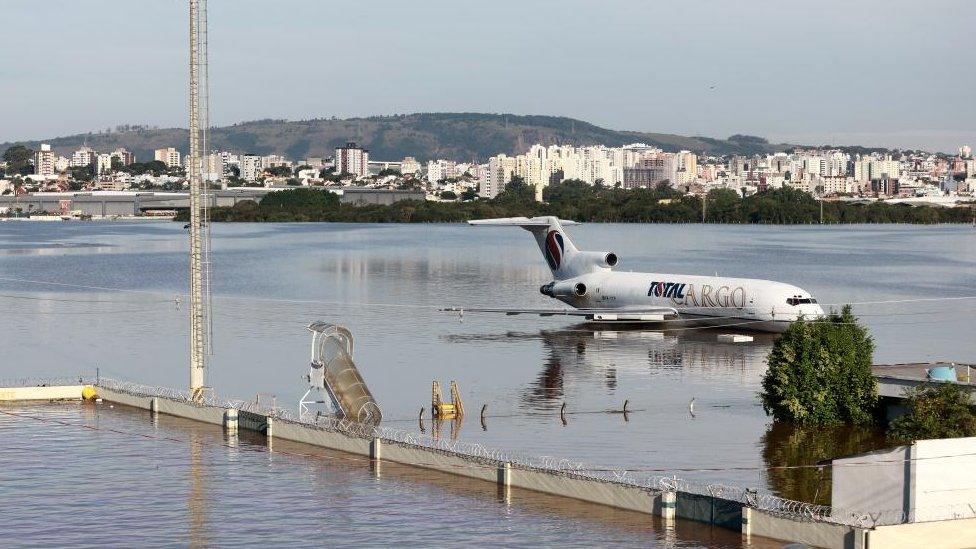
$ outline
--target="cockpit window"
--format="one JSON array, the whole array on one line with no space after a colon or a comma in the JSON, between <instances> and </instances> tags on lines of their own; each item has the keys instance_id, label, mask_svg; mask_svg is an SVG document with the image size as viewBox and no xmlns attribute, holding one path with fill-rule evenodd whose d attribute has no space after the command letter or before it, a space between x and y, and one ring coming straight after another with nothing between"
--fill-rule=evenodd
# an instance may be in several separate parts
<instances>
[{"instance_id":1,"label":"cockpit window","mask_svg":"<svg viewBox=\"0 0 976 549\"><path fill-rule=\"evenodd\" d=\"M795 296L787 299L787 303L792 306L796 306L802 304L816 304L817 300L811 297L806 298Z\"/></svg>"}]
</instances>

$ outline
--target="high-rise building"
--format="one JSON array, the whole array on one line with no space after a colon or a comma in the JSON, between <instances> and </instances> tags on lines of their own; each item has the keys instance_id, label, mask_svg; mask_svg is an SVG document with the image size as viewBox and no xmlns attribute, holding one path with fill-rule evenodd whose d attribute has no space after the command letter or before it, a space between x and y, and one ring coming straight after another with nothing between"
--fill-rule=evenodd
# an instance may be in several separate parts
<instances>
[{"instance_id":1,"label":"high-rise building","mask_svg":"<svg viewBox=\"0 0 976 549\"><path fill-rule=\"evenodd\" d=\"M964 159L968 159L972 157L972 150L970 146L966 145L959 148L959 152L960 156Z\"/></svg>"},{"instance_id":2,"label":"high-rise building","mask_svg":"<svg viewBox=\"0 0 976 549\"><path fill-rule=\"evenodd\" d=\"M511 180L515 172L515 159L504 154L500 154L489 159L488 167L484 174L484 178L480 181L479 196L486 198L495 198Z\"/></svg>"},{"instance_id":3,"label":"high-rise building","mask_svg":"<svg viewBox=\"0 0 976 549\"><path fill-rule=\"evenodd\" d=\"M169 168L177 168L182 167L181 156L178 150L172 147L161 149L156 149L154 152L154 160L162 162Z\"/></svg>"},{"instance_id":4,"label":"high-rise building","mask_svg":"<svg viewBox=\"0 0 976 549\"><path fill-rule=\"evenodd\" d=\"M122 166L127 166L133 164L135 161L135 157L133 153L124 148L120 147L111 153L111 156L118 159Z\"/></svg>"},{"instance_id":5,"label":"high-rise building","mask_svg":"<svg viewBox=\"0 0 976 549\"><path fill-rule=\"evenodd\" d=\"M103 153L96 156L95 172L99 175L109 174L112 170L112 165L113 155L111 154Z\"/></svg>"},{"instance_id":6,"label":"high-rise building","mask_svg":"<svg viewBox=\"0 0 976 549\"><path fill-rule=\"evenodd\" d=\"M247 181L255 181L263 171L264 167L262 157L254 154L244 154L239 157L239 163L240 179Z\"/></svg>"},{"instance_id":7,"label":"high-rise building","mask_svg":"<svg viewBox=\"0 0 976 549\"><path fill-rule=\"evenodd\" d=\"M360 178L368 175L368 159L369 151L359 147L353 142L348 142L345 147L339 147L335 149L335 172L338 174L350 174Z\"/></svg>"},{"instance_id":8,"label":"high-rise building","mask_svg":"<svg viewBox=\"0 0 976 549\"><path fill-rule=\"evenodd\" d=\"M49 144L41 144L40 149L34 154L34 174L47 177L52 176L56 173L56 168L55 164L57 159Z\"/></svg>"},{"instance_id":9,"label":"high-rise building","mask_svg":"<svg viewBox=\"0 0 976 549\"><path fill-rule=\"evenodd\" d=\"M630 189L644 187L654 187L658 184L669 179L667 158L666 153L646 157L642 159L633 167L625 167L623 170L623 188Z\"/></svg>"},{"instance_id":10,"label":"high-rise building","mask_svg":"<svg viewBox=\"0 0 976 549\"><path fill-rule=\"evenodd\" d=\"M457 166L454 161L444 160L432 160L428 162L426 176L428 181L433 182L437 182L441 180L454 178L460 176L457 172Z\"/></svg>"},{"instance_id":11,"label":"high-rise building","mask_svg":"<svg viewBox=\"0 0 976 549\"><path fill-rule=\"evenodd\" d=\"M72 154L71 163L70 162L71 167L85 167L94 165L97 155L96 151L86 146L84 146L77 150Z\"/></svg>"},{"instance_id":12,"label":"high-rise building","mask_svg":"<svg viewBox=\"0 0 976 549\"><path fill-rule=\"evenodd\" d=\"M204 157L204 163L202 173L202 177L208 181L218 181L222 179L225 168L225 156L215 151L209 154Z\"/></svg>"},{"instance_id":13,"label":"high-rise building","mask_svg":"<svg viewBox=\"0 0 976 549\"><path fill-rule=\"evenodd\" d=\"M401 163L401 174L415 174L421 171L421 164L413 157L409 156L405 157Z\"/></svg>"}]
</instances>

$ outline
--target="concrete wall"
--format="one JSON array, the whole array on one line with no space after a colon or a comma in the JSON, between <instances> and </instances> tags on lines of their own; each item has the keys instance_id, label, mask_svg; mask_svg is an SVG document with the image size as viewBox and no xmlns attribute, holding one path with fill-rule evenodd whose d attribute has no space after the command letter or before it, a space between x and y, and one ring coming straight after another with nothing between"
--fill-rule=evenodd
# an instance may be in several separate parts
<instances>
[{"instance_id":1,"label":"concrete wall","mask_svg":"<svg viewBox=\"0 0 976 549\"><path fill-rule=\"evenodd\" d=\"M790 541L828 549L865 549L864 530L847 526L808 521L803 521L775 515L767 512L751 509L749 515L749 528L752 535ZM878 549L884 546L871 545L871 549Z\"/></svg>"},{"instance_id":2,"label":"concrete wall","mask_svg":"<svg viewBox=\"0 0 976 549\"><path fill-rule=\"evenodd\" d=\"M648 489L595 480L571 477L542 470L525 469L512 467L510 474L510 486L576 499L598 504L650 514L660 506L656 502L659 494Z\"/></svg>"},{"instance_id":3,"label":"concrete wall","mask_svg":"<svg viewBox=\"0 0 976 549\"><path fill-rule=\"evenodd\" d=\"M359 455L370 455L370 440L349 436L333 431L311 427L306 425L279 420L275 420L273 424L273 438L277 438L310 444L331 449Z\"/></svg>"},{"instance_id":4,"label":"concrete wall","mask_svg":"<svg viewBox=\"0 0 976 549\"><path fill-rule=\"evenodd\" d=\"M967 506L971 503L976 508L976 437L964 438L928 440L917 441L914 446L914 480L912 509L914 521L944 520L953 518L953 507ZM976 547L976 532L973 532L972 543Z\"/></svg>"},{"instance_id":5,"label":"concrete wall","mask_svg":"<svg viewBox=\"0 0 976 549\"><path fill-rule=\"evenodd\" d=\"M26 387L16 387L0 388L0 401L19 401L42 400L80 400L83 387L82 385L77 385L73 386Z\"/></svg>"},{"instance_id":6,"label":"concrete wall","mask_svg":"<svg viewBox=\"0 0 976 549\"><path fill-rule=\"evenodd\" d=\"M832 506L841 509L860 509L886 512L887 516L881 516L882 523L898 519L899 512L914 522L938 521L952 519L960 510L970 517L973 511L967 507L976 500L976 437L951 439L921 440L910 446L904 446L833 460L832 493Z\"/></svg>"},{"instance_id":7,"label":"concrete wall","mask_svg":"<svg viewBox=\"0 0 976 549\"><path fill-rule=\"evenodd\" d=\"M387 461L440 471L486 481L504 488L520 488L633 511L672 517L663 501L665 494L648 489L611 482L577 477L553 471L523 467L397 442L357 437L313 426L268 417L260 413L239 412L237 416L239 428L266 432L269 436L369 457L377 461ZM791 518L744 507L738 502L678 492L677 501L685 500L690 518L733 528L737 522L744 534L794 542L832 549L865 549L868 531L860 528ZM927 549L971 547L976 539L976 519L882 527L871 533L870 549L923 546L918 540L925 540ZM149 410L155 407L158 412L215 424L223 424L226 410L220 407L202 406L165 398L133 395L99 387L97 392L104 400ZM934 446L929 450L936 452L945 449ZM716 521L716 506L721 507ZM934 535L939 543L931 543ZM81 385L76 388L80 397Z\"/></svg>"},{"instance_id":8,"label":"concrete wall","mask_svg":"<svg viewBox=\"0 0 976 549\"><path fill-rule=\"evenodd\" d=\"M902 510L907 513L910 503L911 471L911 446L902 446L833 460L831 502L832 507L842 509Z\"/></svg>"},{"instance_id":9,"label":"concrete wall","mask_svg":"<svg viewBox=\"0 0 976 549\"><path fill-rule=\"evenodd\" d=\"M135 395L116 391L103 387L97 387L98 396L107 401L148 410L152 409L154 400L156 404L156 412L213 424L222 425L224 417L224 409L210 406L201 406L189 403L164 398Z\"/></svg>"},{"instance_id":10,"label":"concrete wall","mask_svg":"<svg viewBox=\"0 0 976 549\"><path fill-rule=\"evenodd\" d=\"M425 468L492 482L498 482L498 464L477 461L452 454L430 450L425 448L388 441L383 441L380 452L382 460Z\"/></svg>"},{"instance_id":11,"label":"concrete wall","mask_svg":"<svg viewBox=\"0 0 976 549\"><path fill-rule=\"evenodd\" d=\"M870 549L915 549L919 548L932 549L952 549L972 547L976 546L976 519L957 520L885 526L878 527L867 533L868 542Z\"/></svg>"}]
</instances>

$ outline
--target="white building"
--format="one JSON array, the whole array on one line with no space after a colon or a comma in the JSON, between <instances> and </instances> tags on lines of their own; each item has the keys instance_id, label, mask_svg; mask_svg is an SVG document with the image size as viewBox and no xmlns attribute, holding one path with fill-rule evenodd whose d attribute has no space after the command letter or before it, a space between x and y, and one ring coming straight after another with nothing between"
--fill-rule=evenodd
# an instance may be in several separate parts
<instances>
[{"instance_id":1,"label":"white building","mask_svg":"<svg viewBox=\"0 0 976 549\"><path fill-rule=\"evenodd\" d=\"M291 162L281 155L273 154L262 156L262 165L264 169L276 167L281 166L291 166Z\"/></svg>"},{"instance_id":2,"label":"white building","mask_svg":"<svg viewBox=\"0 0 976 549\"><path fill-rule=\"evenodd\" d=\"M503 154L489 158L488 166L484 173L483 180L479 182L479 196L486 198L495 198L505 187L511 180L515 171L515 158Z\"/></svg>"},{"instance_id":3,"label":"white building","mask_svg":"<svg viewBox=\"0 0 976 549\"><path fill-rule=\"evenodd\" d=\"M156 149L154 152L154 160L162 162L169 168L177 168L182 167L181 156L178 150L172 147L161 149Z\"/></svg>"},{"instance_id":4,"label":"white building","mask_svg":"<svg viewBox=\"0 0 976 549\"><path fill-rule=\"evenodd\" d=\"M202 173L203 179L207 181L220 181L223 177L225 170L225 155L215 151L205 157Z\"/></svg>"},{"instance_id":5,"label":"white building","mask_svg":"<svg viewBox=\"0 0 976 549\"><path fill-rule=\"evenodd\" d=\"M892 179L896 179L900 177L901 169L899 161L893 159L889 154L881 158L874 156L865 156L860 158L854 162L854 178L859 182L878 180L886 177Z\"/></svg>"},{"instance_id":6,"label":"white building","mask_svg":"<svg viewBox=\"0 0 976 549\"><path fill-rule=\"evenodd\" d=\"M48 177L54 176L56 172L56 155L49 144L41 144L40 149L34 154L34 173L41 176Z\"/></svg>"},{"instance_id":7,"label":"white building","mask_svg":"<svg viewBox=\"0 0 976 549\"><path fill-rule=\"evenodd\" d=\"M95 173L99 175L111 173L112 169L113 154L98 154L96 157Z\"/></svg>"},{"instance_id":8,"label":"white building","mask_svg":"<svg viewBox=\"0 0 976 549\"><path fill-rule=\"evenodd\" d=\"M421 164L413 157L409 156L403 159L401 163L401 168L400 170L402 175L411 174L416 174L420 172L422 168Z\"/></svg>"},{"instance_id":9,"label":"white building","mask_svg":"<svg viewBox=\"0 0 976 549\"><path fill-rule=\"evenodd\" d=\"M133 164L135 161L135 157L133 153L124 148L120 147L111 153L111 156L118 159L122 166L127 166Z\"/></svg>"},{"instance_id":10,"label":"white building","mask_svg":"<svg viewBox=\"0 0 976 549\"><path fill-rule=\"evenodd\" d=\"M458 177L457 166L455 162L447 160L433 160L428 162L426 177L429 182L435 183L443 179L448 179Z\"/></svg>"},{"instance_id":11,"label":"white building","mask_svg":"<svg viewBox=\"0 0 976 549\"><path fill-rule=\"evenodd\" d=\"M83 147L75 151L72 156L70 164L71 167L85 167L94 165L97 155L96 151L84 145Z\"/></svg>"},{"instance_id":12,"label":"white building","mask_svg":"<svg viewBox=\"0 0 976 549\"><path fill-rule=\"evenodd\" d=\"M239 163L238 165L240 173L240 179L251 182L256 181L262 173L264 169L262 156L250 154L244 154L239 157Z\"/></svg>"},{"instance_id":13,"label":"white building","mask_svg":"<svg viewBox=\"0 0 976 549\"><path fill-rule=\"evenodd\" d=\"M369 175L368 166L368 161L369 151L359 147L353 142L348 142L345 147L340 147L335 149L335 170L336 174L351 174L358 178Z\"/></svg>"}]
</instances>

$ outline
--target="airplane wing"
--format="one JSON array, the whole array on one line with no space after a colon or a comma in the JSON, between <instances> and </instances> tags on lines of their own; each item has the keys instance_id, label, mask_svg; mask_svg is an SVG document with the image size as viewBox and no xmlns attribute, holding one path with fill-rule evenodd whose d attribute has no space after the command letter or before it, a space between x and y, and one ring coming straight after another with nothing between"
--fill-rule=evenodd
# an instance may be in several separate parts
<instances>
[{"instance_id":1,"label":"airplane wing","mask_svg":"<svg viewBox=\"0 0 976 549\"><path fill-rule=\"evenodd\" d=\"M544 227L548 227L553 218L543 216L541 217L528 218L524 217L499 218L470 220L466 223L470 225L483 226L508 226L531 227L537 226ZM575 225L579 223L571 220L565 220L559 219L559 223L563 225Z\"/></svg>"},{"instance_id":2,"label":"airplane wing","mask_svg":"<svg viewBox=\"0 0 976 549\"><path fill-rule=\"evenodd\" d=\"M678 317L678 312L675 308L663 307L619 310L609 309L572 309L568 308L554 309L518 309L496 308L474 308L452 307L439 309L444 312L456 312L462 315L466 313L490 313L503 314L511 316L525 314L545 317L552 316L568 316L583 317L590 320L609 322L659 322L669 318Z\"/></svg>"}]
</instances>

